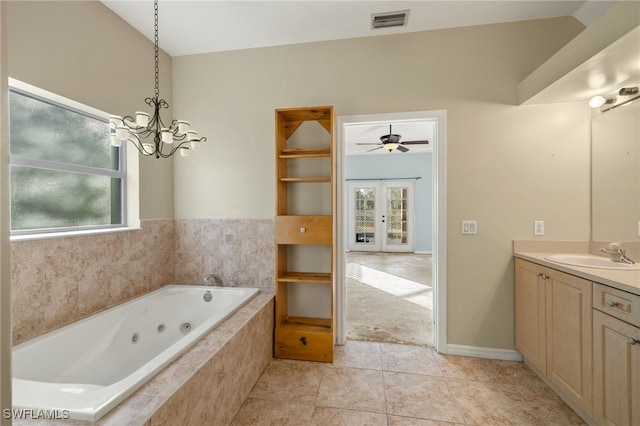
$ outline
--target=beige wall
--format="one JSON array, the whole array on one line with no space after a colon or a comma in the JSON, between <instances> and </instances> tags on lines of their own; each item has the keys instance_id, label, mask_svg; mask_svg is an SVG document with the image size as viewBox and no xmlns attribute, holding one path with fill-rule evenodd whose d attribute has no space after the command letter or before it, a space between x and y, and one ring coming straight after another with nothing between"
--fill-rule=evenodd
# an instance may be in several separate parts
<instances>
[{"instance_id":1,"label":"beige wall","mask_svg":"<svg viewBox=\"0 0 640 426\"><path fill-rule=\"evenodd\" d=\"M112 114L121 115L133 115L136 110L149 111L144 99L153 95L154 73L153 43L139 33L98 1L29 1L23 2L7 1L9 76ZM140 213L142 219L173 217L173 168L171 160L157 160L153 158L140 158ZM163 52L160 59L160 95L171 104L172 96L171 58ZM164 118L170 119L172 110L165 110Z\"/></svg>"},{"instance_id":2,"label":"beige wall","mask_svg":"<svg viewBox=\"0 0 640 426\"><path fill-rule=\"evenodd\" d=\"M336 115L345 115L446 109L448 115L447 192L448 224L448 343L497 348L514 348L512 239L532 239L533 220L545 220L547 240L589 240L589 109L584 103L517 107L517 83L584 28L572 17L464 28L178 57L173 59L175 109L210 139L196 156L175 160L175 212L177 218L272 218L274 214L274 112L276 108L334 104ZM477 219L478 236L460 236L461 219Z\"/></svg>"}]
</instances>

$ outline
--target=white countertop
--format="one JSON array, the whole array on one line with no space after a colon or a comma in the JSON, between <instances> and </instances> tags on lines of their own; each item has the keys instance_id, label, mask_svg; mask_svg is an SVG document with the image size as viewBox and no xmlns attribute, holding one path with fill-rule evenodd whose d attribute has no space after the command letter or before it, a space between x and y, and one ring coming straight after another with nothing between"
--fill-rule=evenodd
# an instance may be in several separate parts
<instances>
[{"instance_id":1,"label":"white countertop","mask_svg":"<svg viewBox=\"0 0 640 426\"><path fill-rule=\"evenodd\" d=\"M636 270L632 271L626 270L605 269L586 267L582 267L564 264L559 263L547 260L546 257L555 254L559 252L544 252L514 251L514 257L535 263L592 281L596 282L638 295L640 295L640 271Z\"/></svg>"}]
</instances>

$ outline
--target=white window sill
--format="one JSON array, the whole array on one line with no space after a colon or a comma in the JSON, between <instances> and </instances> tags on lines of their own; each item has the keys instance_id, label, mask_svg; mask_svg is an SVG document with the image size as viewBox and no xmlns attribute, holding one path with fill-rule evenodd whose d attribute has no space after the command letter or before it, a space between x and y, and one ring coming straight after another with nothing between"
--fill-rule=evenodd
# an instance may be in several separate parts
<instances>
[{"instance_id":1,"label":"white window sill","mask_svg":"<svg viewBox=\"0 0 640 426\"><path fill-rule=\"evenodd\" d=\"M26 241L59 238L79 236L125 232L142 230L140 226L136 226L134 227L119 227L96 229L81 230L75 231L53 232L28 234L14 235L10 236L10 242Z\"/></svg>"}]
</instances>

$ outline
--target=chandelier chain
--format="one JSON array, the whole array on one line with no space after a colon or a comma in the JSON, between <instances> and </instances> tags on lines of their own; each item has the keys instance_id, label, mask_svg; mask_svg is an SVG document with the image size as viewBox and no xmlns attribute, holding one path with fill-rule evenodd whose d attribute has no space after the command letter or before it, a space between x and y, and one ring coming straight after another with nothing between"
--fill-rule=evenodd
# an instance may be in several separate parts
<instances>
[{"instance_id":1,"label":"chandelier chain","mask_svg":"<svg viewBox=\"0 0 640 426\"><path fill-rule=\"evenodd\" d=\"M155 35L154 33L155 51L155 96L157 100L159 97L159 48L158 25L158 0L154 0L154 27Z\"/></svg>"}]
</instances>

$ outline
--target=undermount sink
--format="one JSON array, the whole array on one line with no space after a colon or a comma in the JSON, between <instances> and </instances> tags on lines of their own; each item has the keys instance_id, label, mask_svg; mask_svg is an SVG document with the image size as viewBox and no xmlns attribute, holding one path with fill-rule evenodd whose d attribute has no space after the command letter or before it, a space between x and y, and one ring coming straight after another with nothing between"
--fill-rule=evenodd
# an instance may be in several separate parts
<instances>
[{"instance_id":1,"label":"undermount sink","mask_svg":"<svg viewBox=\"0 0 640 426\"><path fill-rule=\"evenodd\" d=\"M640 270L640 264L630 264L614 262L609 258L586 254L556 254L547 256L544 258L547 260L558 263L584 267L605 269L628 270Z\"/></svg>"}]
</instances>

